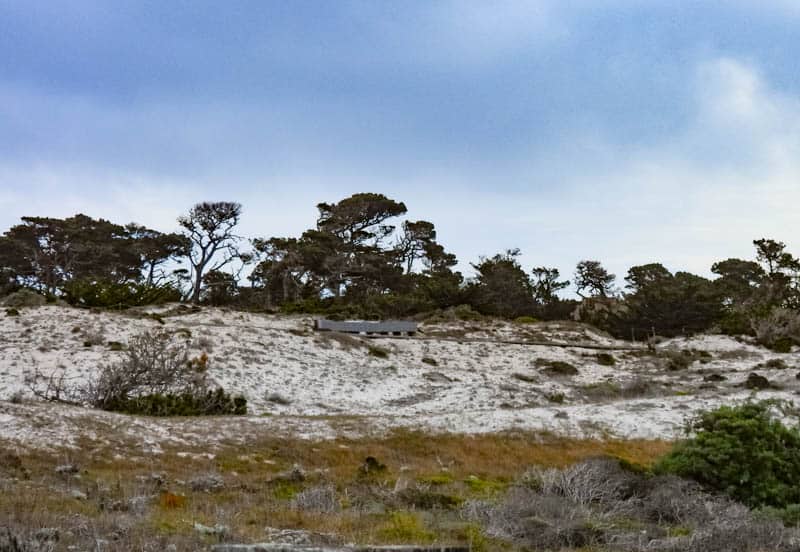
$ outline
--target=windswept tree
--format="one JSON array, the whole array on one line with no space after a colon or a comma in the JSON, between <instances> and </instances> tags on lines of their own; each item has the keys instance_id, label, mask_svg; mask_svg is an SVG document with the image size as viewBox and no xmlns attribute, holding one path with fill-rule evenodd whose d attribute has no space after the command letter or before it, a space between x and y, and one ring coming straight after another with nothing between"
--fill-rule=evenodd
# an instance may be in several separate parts
<instances>
[{"instance_id":1,"label":"windswept tree","mask_svg":"<svg viewBox=\"0 0 800 552\"><path fill-rule=\"evenodd\" d=\"M431 245L435 243L436 237L436 231L433 223L424 220L414 222L406 220L403 224L403 231L396 247L399 262L403 265L407 274L410 274L413 270L415 261L423 259L427 256Z\"/></svg>"},{"instance_id":2,"label":"windswept tree","mask_svg":"<svg viewBox=\"0 0 800 552\"><path fill-rule=\"evenodd\" d=\"M569 280L560 281L560 272L557 268L535 267L532 271L533 280L532 285L534 298L540 305L547 306L558 300L558 292L569 286Z\"/></svg>"},{"instance_id":3,"label":"windswept tree","mask_svg":"<svg viewBox=\"0 0 800 552\"><path fill-rule=\"evenodd\" d=\"M762 305L779 306L796 309L800 308L800 261L786 250L786 244L772 239L760 239L753 242L756 248L757 259L765 268L766 276L761 283L759 291L759 301Z\"/></svg>"},{"instance_id":4,"label":"windswept tree","mask_svg":"<svg viewBox=\"0 0 800 552\"><path fill-rule=\"evenodd\" d=\"M585 298L587 293L591 296L607 297L613 294L613 286L616 276L608 272L599 261L593 260L584 260L577 263L574 282L576 288L576 292L580 297Z\"/></svg>"},{"instance_id":5,"label":"windswept tree","mask_svg":"<svg viewBox=\"0 0 800 552\"><path fill-rule=\"evenodd\" d=\"M94 219L85 215L79 214L66 219L39 217L22 217L23 222L9 229L0 241L0 261L7 272L14 274L20 284L52 294L60 293L68 283L77 281L119 283L138 280L141 275L141 261L131 248L132 239L124 227L102 219Z\"/></svg>"},{"instance_id":6,"label":"windswept tree","mask_svg":"<svg viewBox=\"0 0 800 552\"><path fill-rule=\"evenodd\" d=\"M489 258L483 257L478 264L471 264L476 272L476 276L469 286L467 293L471 303L481 312L489 315L510 318L531 314L534 309L533 292L530 280L516 258L520 255L519 249L513 249Z\"/></svg>"},{"instance_id":7,"label":"windswept tree","mask_svg":"<svg viewBox=\"0 0 800 552\"><path fill-rule=\"evenodd\" d=\"M325 203L318 204L319 216L317 222L318 229L335 235L348 245L357 246L369 243L374 246L378 246L395 231L395 225L385 224L388 219L403 215L407 212L405 204L390 199L382 194L368 193L358 193L336 203L331 204Z\"/></svg>"},{"instance_id":8,"label":"windswept tree","mask_svg":"<svg viewBox=\"0 0 800 552\"><path fill-rule=\"evenodd\" d=\"M191 245L191 251L189 257L191 268L191 284L190 299L194 304L200 301L204 274L211 271L217 271L234 262L248 259L247 255L240 251L239 246L241 239L233 231L239 222L242 208L241 204L233 202L204 202L194 205L187 215L179 217L178 221Z\"/></svg>"},{"instance_id":9,"label":"windswept tree","mask_svg":"<svg viewBox=\"0 0 800 552\"><path fill-rule=\"evenodd\" d=\"M189 255L192 245L189 239L184 235L173 233L164 233L133 223L125 225L131 244L131 249L139 258L144 271L145 284L149 286L160 285L168 276L161 268L165 264L171 261L176 261Z\"/></svg>"}]
</instances>

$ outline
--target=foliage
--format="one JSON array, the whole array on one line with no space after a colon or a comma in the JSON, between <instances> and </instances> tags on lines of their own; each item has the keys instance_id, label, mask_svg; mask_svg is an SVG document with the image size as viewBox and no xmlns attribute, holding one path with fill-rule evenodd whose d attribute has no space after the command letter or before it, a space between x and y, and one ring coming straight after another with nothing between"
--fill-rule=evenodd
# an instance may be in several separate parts
<instances>
[{"instance_id":1,"label":"foliage","mask_svg":"<svg viewBox=\"0 0 800 552\"><path fill-rule=\"evenodd\" d=\"M12 227L0 237L0 272L10 277L20 286L25 286L49 294L60 294L71 281L101 281L119 284L142 281L151 286L159 282L161 275L158 267L169 259L180 257L185 251L181 238L173 234L165 234L136 225L123 226L101 219L94 219L82 214L65 219L38 217L22 217L22 223Z\"/></svg>"},{"instance_id":2,"label":"foliage","mask_svg":"<svg viewBox=\"0 0 800 552\"><path fill-rule=\"evenodd\" d=\"M233 202L202 202L193 206L187 215L178 218L178 222L183 229L185 239L190 243L189 260L192 268L190 300L194 303L198 303L201 297L203 278L207 271L216 271L237 260L248 260L249 256L240 251L238 245L240 238L234 234L233 230L239 223L242 208L241 204Z\"/></svg>"},{"instance_id":3,"label":"foliage","mask_svg":"<svg viewBox=\"0 0 800 552\"><path fill-rule=\"evenodd\" d=\"M470 304L483 314L508 318L515 318L523 316L529 316L535 311L535 305L532 286L529 278L518 262L519 250L510 250L490 258L482 258L479 263L472 265L477 274L466 290L466 294Z\"/></svg>"},{"instance_id":4,"label":"foliage","mask_svg":"<svg viewBox=\"0 0 800 552\"><path fill-rule=\"evenodd\" d=\"M753 321L753 330L759 343L778 352L786 353L790 352L793 345L800 345L800 311L783 308L775 308L769 314L762 318Z\"/></svg>"},{"instance_id":5,"label":"foliage","mask_svg":"<svg viewBox=\"0 0 800 552\"><path fill-rule=\"evenodd\" d=\"M593 260L583 260L578 263L576 267L575 278L574 282L576 287L576 291L579 296L584 297L584 292L588 292L589 296L607 297L613 294L613 284L616 276L608 272L599 261Z\"/></svg>"},{"instance_id":6,"label":"foliage","mask_svg":"<svg viewBox=\"0 0 800 552\"><path fill-rule=\"evenodd\" d=\"M685 272L671 273L659 263L652 264L633 267L629 270L626 280L632 293L625 298L625 309L617 316L611 318L607 329L617 336L645 339L654 333L669 337L697 333L708 329L722 317L722 302L712 282L704 278Z\"/></svg>"},{"instance_id":7,"label":"foliage","mask_svg":"<svg viewBox=\"0 0 800 552\"><path fill-rule=\"evenodd\" d=\"M410 543L419 544L424 544L432 542L435 538L435 534L426 529L423 523L418 515L410 512L393 512L385 524L381 527L379 532L382 538L390 542L406 544Z\"/></svg>"},{"instance_id":8,"label":"foliage","mask_svg":"<svg viewBox=\"0 0 800 552\"><path fill-rule=\"evenodd\" d=\"M173 416L246 414L246 400L242 397L231 397L220 388L211 389L207 378L208 358L205 353L196 358L189 358L186 343L175 340L172 334L162 331L144 333L131 338L120 362L102 366L97 377L91 381L83 392L85 400L100 409L153 416Z\"/></svg>"},{"instance_id":9,"label":"foliage","mask_svg":"<svg viewBox=\"0 0 800 552\"><path fill-rule=\"evenodd\" d=\"M179 301L182 293L170 283L159 285L134 282L118 282L91 280L73 280L64 284L64 299L70 304L83 307L124 309L132 307L158 304Z\"/></svg>"},{"instance_id":10,"label":"foliage","mask_svg":"<svg viewBox=\"0 0 800 552\"><path fill-rule=\"evenodd\" d=\"M596 357L598 364L605 366L612 366L616 364L616 360L614 356L609 353L597 353Z\"/></svg>"},{"instance_id":11,"label":"foliage","mask_svg":"<svg viewBox=\"0 0 800 552\"><path fill-rule=\"evenodd\" d=\"M656 465L656 472L669 473L693 479L710 489L722 492L752 507L771 506L780 508L800 502L800 432L797 428L785 426L776 416L775 410L781 404L766 401L746 403L738 406L724 406L714 410L702 412L686 428L694 435L680 443Z\"/></svg>"},{"instance_id":12,"label":"foliage","mask_svg":"<svg viewBox=\"0 0 800 552\"><path fill-rule=\"evenodd\" d=\"M232 397L221 388L214 390L207 390L204 394L195 392L179 393L159 393L139 396L122 399L110 399L103 404L105 410L137 415L154 416L190 416L213 415L245 415L247 411L247 401L243 396Z\"/></svg>"}]
</instances>

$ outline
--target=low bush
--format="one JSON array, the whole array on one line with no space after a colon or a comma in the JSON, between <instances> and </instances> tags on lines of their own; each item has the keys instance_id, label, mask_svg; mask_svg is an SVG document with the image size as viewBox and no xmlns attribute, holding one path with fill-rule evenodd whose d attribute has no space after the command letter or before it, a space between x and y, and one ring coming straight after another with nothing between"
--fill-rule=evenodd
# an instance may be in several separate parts
<instances>
[{"instance_id":1,"label":"low bush","mask_svg":"<svg viewBox=\"0 0 800 552\"><path fill-rule=\"evenodd\" d=\"M181 300L181 294L178 289L170 285L158 286L127 282L123 283L77 280L69 283L65 286L65 300L72 305L87 307L127 309L131 307L175 302Z\"/></svg>"},{"instance_id":2,"label":"low bush","mask_svg":"<svg viewBox=\"0 0 800 552\"><path fill-rule=\"evenodd\" d=\"M542 367L542 371L551 376L566 376L577 375L579 372L575 366L569 363L564 361L537 359L536 365Z\"/></svg>"},{"instance_id":3,"label":"low bush","mask_svg":"<svg viewBox=\"0 0 800 552\"><path fill-rule=\"evenodd\" d=\"M232 397L221 388L214 390L209 390L204 393L159 393L140 396L125 399L119 398L110 400L103 405L105 410L137 415L152 416L192 416L215 415L243 415L247 413L247 400L241 396Z\"/></svg>"},{"instance_id":4,"label":"low bush","mask_svg":"<svg viewBox=\"0 0 800 552\"><path fill-rule=\"evenodd\" d=\"M368 354L374 357L383 359L388 358L389 354L388 350L381 347L375 346L370 346L368 349Z\"/></svg>"},{"instance_id":5,"label":"low bush","mask_svg":"<svg viewBox=\"0 0 800 552\"><path fill-rule=\"evenodd\" d=\"M787 427L777 417L776 410L782 405L769 401L744 403L738 406L725 406L701 413L686 427L694 436L679 443L656 466L656 472L674 474L693 479L709 489L722 492L752 507L769 506L781 508L800 502L800 431L795 427Z\"/></svg>"},{"instance_id":6,"label":"low bush","mask_svg":"<svg viewBox=\"0 0 800 552\"><path fill-rule=\"evenodd\" d=\"M596 357L598 364L605 366L613 366L616 364L616 360L614 356L608 353L598 353Z\"/></svg>"},{"instance_id":7,"label":"low bush","mask_svg":"<svg viewBox=\"0 0 800 552\"><path fill-rule=\"evenodd\" d=\"M521 316L514 319L514 322L518 324L532 324L538 322L538 321L535 317L529 316Z\"/></svg>"},{"instance_id":8,"label":"low bush","mask_svg":"<svg viewBox=\"0 0 800 552\"><path fill-rule=\"evenodd\" d=\"M800 345L800 314L797 310L775 308L766 316L753 322L753 330L759 343L779 353L789 353L794 345Z\"/></svg>"},{"instance_id":9,"label":"low bush","mask_svg":"<svg viewBox=\"0 0 800 552\"><path fill-rule=\"evenodd\" d=\"M44 296L30 289L21 289L6 296L2 301L2 305L8 307L14 307L18 308L23 307L32 307L41 306L47 303L47 298Z\"/></svg>"}]
</instances>

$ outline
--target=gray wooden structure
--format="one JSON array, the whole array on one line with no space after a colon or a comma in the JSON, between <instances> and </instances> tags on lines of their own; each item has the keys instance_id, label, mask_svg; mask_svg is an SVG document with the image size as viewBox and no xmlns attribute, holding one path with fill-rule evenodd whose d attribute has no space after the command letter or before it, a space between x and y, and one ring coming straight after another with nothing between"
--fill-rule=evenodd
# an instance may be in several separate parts
<instances>
[{"instance_id":1,"label":"gray wooden structure","mask_svg":"<svg viewBox=\"0 0 800 552\"><path fill-rule=\"evenodd\" d=\"M318 331L331 331L354 334L371 335L392 335L396 336L411 335L415 335L418 330L416 322L412 321L395 320L377 321L336 321L324 319L316 319L314 322L314 329Z\"/></svg>"}]
</instances>

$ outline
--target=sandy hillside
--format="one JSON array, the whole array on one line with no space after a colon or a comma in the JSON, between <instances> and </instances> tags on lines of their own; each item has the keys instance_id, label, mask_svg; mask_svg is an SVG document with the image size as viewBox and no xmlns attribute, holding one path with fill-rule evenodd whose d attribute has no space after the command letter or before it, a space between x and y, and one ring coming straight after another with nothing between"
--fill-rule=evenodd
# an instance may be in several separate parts
<instances>
[{"instance_id":1,"label":"sandy hillside","mask_svg":"<svg viewBox=\"0 0 800 552\"><path fill-rule=\"evenodd\" d=\"M155 451L162 440L212 441L266 431L306 436L327 436L346 432L364 433L402 426L457 432L485 432L511 429L546 430L578 436L608 435L627 438L672 438L680 432L683 421L695 410L744 399L755 392L742 386L749 373L756 371L773 383L773 389L758 391L758 397L793 398L800 386L795 376L800 365L797 353L781 355L728 337L710 336L665 341L655 352L607 337L582 325L566 323L516 324L504 322L454 322L422 325L423 333L415 338L365 338L313 332L311 318L261 315L206 308L198 312L176 308L162 308L163 324L140 313L99 313L57 306L22 309L19 316L0 316L0 401L0 436L24 444L75 443L81 433L110 431L136 438ZM211 376L228 391L246 395L251 413L246 419L172 420L141 419L78 408L14 400L29 394L24 379L34 372L63 374L69 381L80 384L104 363L113 362L124 353L113 350L141 331L164 329L189 342L194 354L208 353ZM686 356L688 367L670 370L670 357ZM564 373L563 363L569 363L578 373Z\"/></svg>"}]
</instances>

